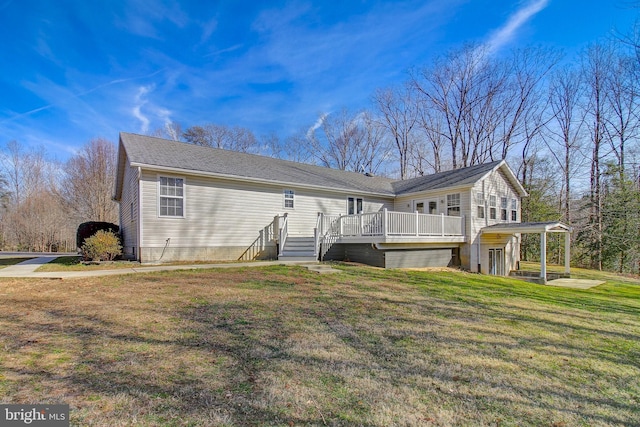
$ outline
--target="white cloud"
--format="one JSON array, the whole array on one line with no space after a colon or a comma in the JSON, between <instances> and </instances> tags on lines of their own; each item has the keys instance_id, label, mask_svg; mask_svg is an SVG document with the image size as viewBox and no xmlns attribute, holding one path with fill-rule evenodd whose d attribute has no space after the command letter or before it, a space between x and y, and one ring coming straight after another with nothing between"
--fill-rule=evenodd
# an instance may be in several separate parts
<instances>
[{"instance_id":1,"label":"white cloud","mask_svg":"<svg viewBox=\"0 0 640 427\"><path fill-rule=\"evenodd\" d=\"M154 89L154 85L149 85L147 86L140 86L134 99L134 106L132 110L133 116L138 119L141 123L140 132L144 134L148 132L150 122L149 118L145 116L142 112L142 107L148 102L146 96L150 91Z\"/></svg>"},{"instance_id":2,"label":"white cloud","mask_svg":"<svg viewBox=\"0 0 640 427\"><path fill-rule=\"evenodd\" d=\"M536 0L526 5L511 15L505 24L491 34L488 40L485 44L485 47L491 52L497 51L512 40L513 40L518 29L538 13L544 9L545 9L549 2L549 0Z\"/></svg>"},{"instance_id":3,"label":"white cloud","mask_svg":"<svg viewBox=\"0 0 640 427\"><path fill-rule=\"evenodd\" d=\"M328 117L330 113L322 113L317 120L308 130L306 134L307 138L311 139L315 131L322 126L327 117Z\"/></svg>"},{"instance_id":4,"label":"white cloud","mask_svg":"<svg viewBox=\"0 0 640 427\"><path fill-rule=\"evenodd\" d=\"M204 43L209 40L209 39L213 33L216 29L218 24L218 22L216 19L212 19L202 24L202 33L200 41L200 44Z\"/></svg>"}]
</instances>

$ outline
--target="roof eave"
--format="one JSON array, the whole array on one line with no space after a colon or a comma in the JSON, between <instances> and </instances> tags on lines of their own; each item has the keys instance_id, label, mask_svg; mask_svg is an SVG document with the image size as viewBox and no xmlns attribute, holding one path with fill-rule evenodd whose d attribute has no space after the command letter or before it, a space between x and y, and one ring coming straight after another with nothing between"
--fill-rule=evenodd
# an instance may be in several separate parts
<instances>
[{"instance_id":1,"label":"roof eave","mask_svg":"<svg viewBox=\"0 0 640 427\"><path fill-rule=\"evenodd\" d=\"M188 169L153 165L135 162L131 162L131 166L144 168L148 170L173 173L186 175L199 176L224 179L241 182L249 182L261 184L273 184L292 187L316 190L331 191L346 194L352 194L356 193L388 198L394 199L396 194L353 189L346 189L331 187L282 181L262 179L261 178L247 177L211 172L199 171Z\"/></svg>"},{"instance_id":2,"label":"roof eave","mask_svg":"<svg viewBox=\"0 0 640 427\"><path fill-rule=\"evenodd\" d=\"M503 170L503 171L507 176L507 178L518 192L521 197L527 197L528 193L513 171L512 171L505 160L502 160L491 172L497 171L499 169Z\"/></svg>"}]
</instances>

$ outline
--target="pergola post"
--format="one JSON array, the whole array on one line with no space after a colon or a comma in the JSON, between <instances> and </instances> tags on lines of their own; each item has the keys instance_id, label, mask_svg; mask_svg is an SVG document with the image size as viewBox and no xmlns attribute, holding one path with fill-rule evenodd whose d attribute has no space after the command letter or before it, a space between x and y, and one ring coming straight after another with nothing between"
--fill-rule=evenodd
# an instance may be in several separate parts
<instances>
[{"instance_id":1,"label":"pergola post","mask_svg":"<svg viewBox=\"0 0 640 427\"><path fill-rule=\"evenodd\" d=\"M565 234L565 268L564 270L567 275L571 274L570 273L570 233L567 231Z\"/></svg>"},{"instance_id":2,"label":"pergola post","mask_svg":"<svg viewBox=\"0 0 640 427\"><path fill-rule=\"evenodd\" d=\"M546 231L540 234L541 238L540 249L540 261L541 265L540 272L540 278L542 283L545 284L547 283L546 264Z\"/></svg>"}]
</instances>

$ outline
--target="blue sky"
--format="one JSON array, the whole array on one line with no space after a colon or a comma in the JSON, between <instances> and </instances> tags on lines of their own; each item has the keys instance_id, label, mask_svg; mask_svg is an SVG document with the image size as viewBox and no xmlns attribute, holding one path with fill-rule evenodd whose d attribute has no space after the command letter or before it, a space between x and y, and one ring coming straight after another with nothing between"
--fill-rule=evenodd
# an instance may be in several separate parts
<instances>
[{"instance_id":1,"label":"blue sky","mask_svg":"<svg viewBox=\"0 0 640 427\"><path fill-rule=\"evenodd\" d=\"M148 133L173 120L185 127L199 124L216 123L249 127L259 136L274 132L282 139L315 122L321 113L369 107L373 91L405 81L409 68L428 64L431 58L466 42L487 43L497 52L539 44L563 49L570 58L591 42L608 35L613 30L628 31L640 11L625 7L626 0L536 0L514 1L490 0L359 1L296 1L14 0L0 0L0 146L13 139L30 146L42 146L58 160L65 160L92 137L104 137L116 143L119 131Z\"/></svg>"}]
</instances>

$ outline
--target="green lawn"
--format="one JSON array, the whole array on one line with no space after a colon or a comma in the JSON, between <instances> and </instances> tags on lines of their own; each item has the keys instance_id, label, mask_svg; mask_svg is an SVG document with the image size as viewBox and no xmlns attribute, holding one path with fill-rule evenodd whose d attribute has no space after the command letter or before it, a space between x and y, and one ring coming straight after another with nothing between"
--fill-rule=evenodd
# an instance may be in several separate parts
<instances>
[{"instance_id":1,"label":"green lawn","mask_svg":"<svg viewBox=\"0 0 640 427\"><path fill-rule=\"evenodd\" d=\"M0 269L8 266L15 265L19 263L34 258L32 257L17 257L13 258L0 258Z\"/></svg>"},{"instance_id":2,"label":"green lawn","mask_svg":"<svg viewBox=\"0 0 640 427\"><path fill-rule=\"evenodd\" d=\"M121 261L116 261L107 263L95 264L85 264L81 263L81 256L63 256L57 258L50 262L39 267L36 271L41 272L77 271L106 270L138 267L141 265L137 262Z\"/></svg>"},{"instance_id":3,"label":"green lawn","mask_svg":"<svg viewBox=\"0 0 640 427\"><path fill-rule=\"evenodd\" d=\"M81 263L81 256L63 256L41 266L35 271L42 272L79 271L105 270L120 269L125 269L145 267L145 265L134 261L116 261L104 263L88 264ZM188 265L199 264L238 263L242 261L182 261L180 262L164 263L161 265Z\"/></svg>"},{"instance_id":4,"label":"green lawn","mask_svg":"<svg viewBox=\"0 0 640 427\"><path fill-rule=\"evenodd\" d=\"M339 265L343 274L319 275L301 268L279 266L241 269L186 271L58 281L0 279L0 400L4 403L70 403L72 426L294 426L298 425L433 426L640 426L640 279L611 277L606 284L587 290L556 288L508 279L449 271L387 271L373 268Z\"/></svg>"}]
</instances>

